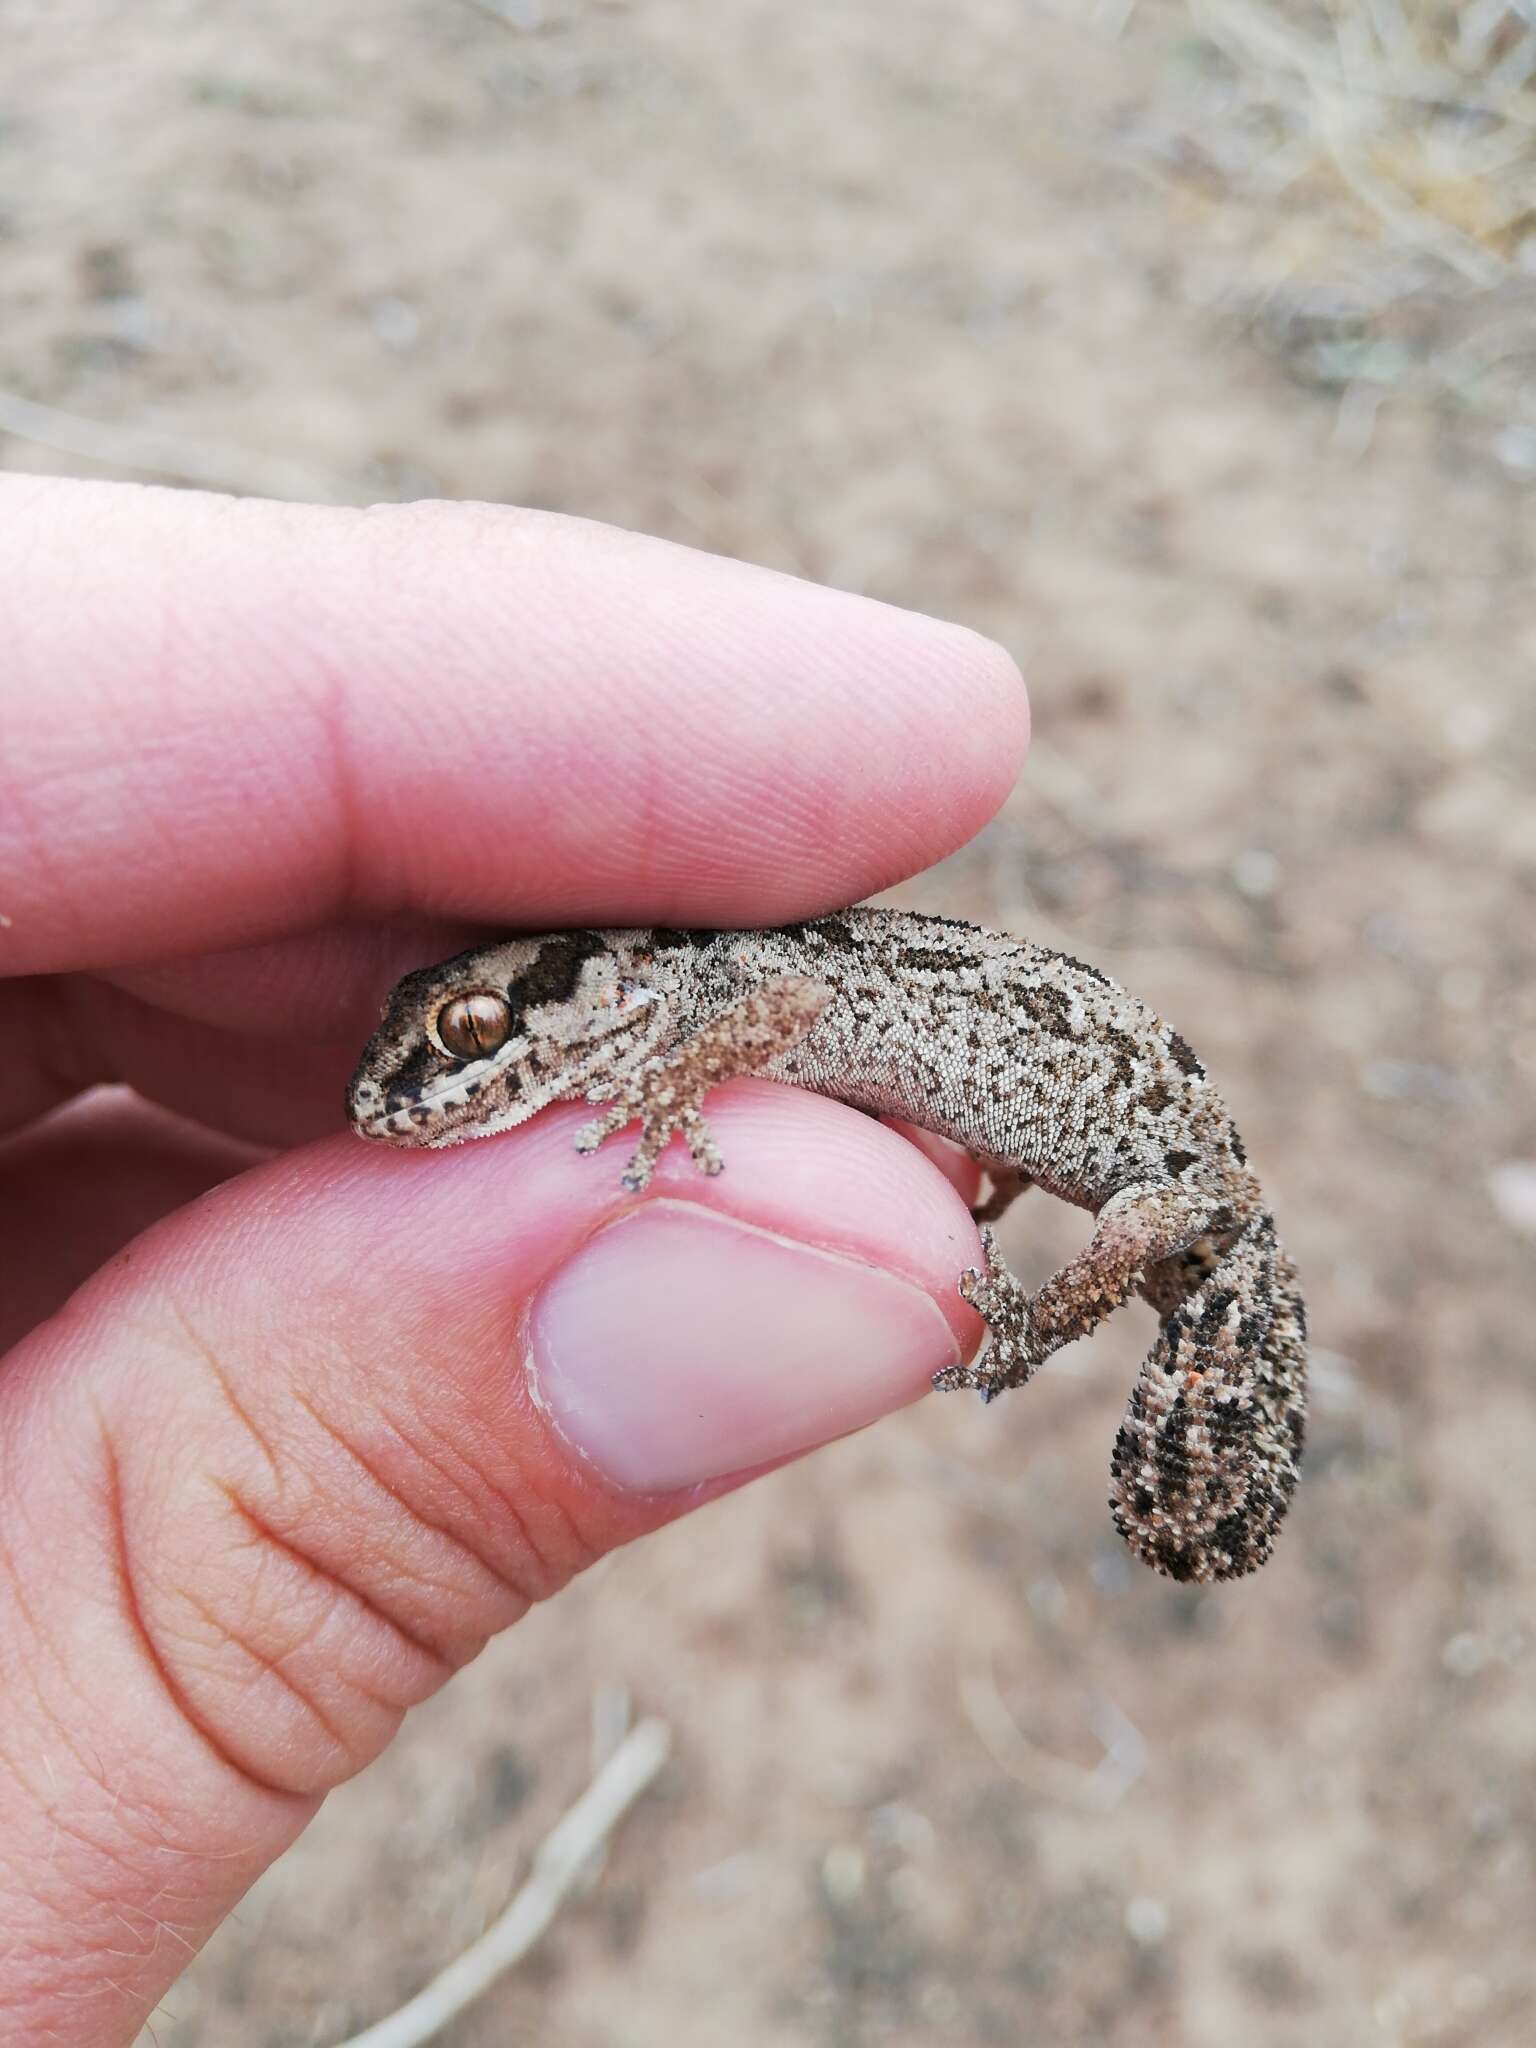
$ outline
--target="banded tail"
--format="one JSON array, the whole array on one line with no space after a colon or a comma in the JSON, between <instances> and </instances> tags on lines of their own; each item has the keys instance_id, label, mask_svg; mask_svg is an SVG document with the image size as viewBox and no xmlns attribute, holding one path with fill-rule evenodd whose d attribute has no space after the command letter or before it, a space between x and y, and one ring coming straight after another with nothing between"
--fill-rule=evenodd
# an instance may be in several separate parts
<instances>
[{"instance_id":1,"label":"banded tail","mask_svg":"<svg viewBox=\"0 0 1536 2048\"><path fill-rule=\"evenodd\" d=\"M1303 1446L1306 1387L1305 1313L1292 1263L1280 1245L1269 1213L1253 1217L1189 1296L1167 1315L1132 1392L1112 1455L1110 1505L1115 1525L1134 1552L1153 1568L1177 1580L1206 1583L1244 1576L1266 1562L1296 1487Z\"/></svg>"}]
</instances>

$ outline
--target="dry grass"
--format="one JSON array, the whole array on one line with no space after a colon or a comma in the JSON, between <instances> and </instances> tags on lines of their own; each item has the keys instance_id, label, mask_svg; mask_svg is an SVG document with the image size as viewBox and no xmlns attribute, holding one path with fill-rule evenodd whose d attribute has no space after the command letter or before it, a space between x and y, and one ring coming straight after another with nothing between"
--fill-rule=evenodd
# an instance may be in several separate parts
<instances>
[{"instance_id":1,"label":"dry grass","mask_svg":"<svg viewBox=\"0 0 1536 2048\"><path fill-rule=\"evenodd\" d=\"M1416 390L1488 423L1492 446L1509 469L1536 475L1536 0L1185 0L1195 33L1181 45L1178 126L1159 135L1159 154L1195 205L1220 214L1220 233L1247 246L1248 260L1235 301L1299 375L1346 394L1340 426L1355 433L1385 395Z\"/></svg>"}]
</instances>

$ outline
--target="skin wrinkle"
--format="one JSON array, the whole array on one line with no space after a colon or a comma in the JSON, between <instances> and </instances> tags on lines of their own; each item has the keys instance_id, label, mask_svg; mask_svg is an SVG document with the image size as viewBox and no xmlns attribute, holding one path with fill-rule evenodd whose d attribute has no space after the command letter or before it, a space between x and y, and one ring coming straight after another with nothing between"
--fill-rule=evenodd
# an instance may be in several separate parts
<instances>
[{"instance_id":1,"label":"skin wrinkle","mask_svg":"<svg viewBox=\"0 0 1536 2048\"><path fill-rule=\"evenodd\" d=\"M106 1435L103 1446L108 1462L108 1523L122 1608L140 1645L146 1665L157 1680L181 1723L198 1738L210 1755L249 1788L284 1800L307 1801L314 1795L263 1778L243 1764L227 1750L211 1728L205 1725L182 1693L161 1656L140 1605L134 1584L122 1493L120 1461L115 1447Z\"/></svg>"},{"instance_id":2,"label":"skin wrinkle","mask_svg":"<svg viewBox=\"0 0 1536 2048\"><path fill-rule=\"evenodd\" d=\"M287 575L301 530L275 510L262 507L254 513L267 544L262 567L268 579L255 603L242 603L240 657L250 683L270 696L280 684L284 697L282 718L267 725L257 722L256 733L270 736L262 757L264 787L240 792L259 811L266 791L294 792L296 763L317 784L306 803L289 806L289 831L308 833L309 856L303 864L306 907L317 925L346 915L355 885L357 784L348 755L337 752L331 699L346 688L345 669L328 658L336 637L323 615L326 578L316 558L314 530L298 578ZM230 667L228 642L207 602L206 566L198 562L183 584L166 592L167 606L179 599L192 624L183 637L194 653L179 663L166 654L166 673L181 679ZM213 575L223 575L231 543L238 552L251 508L242 501L224 498L217 503L219 545L211 550ZM334 812L323 799L327 791L348 807ZM347 523L344 518L328 530L330 539ZM318 610L322 614L309 629L306 616ZM225 715L228 706L215 703L215 718ZM307 686L312 675L320 687Z\"/></svg>"},{"instance_id":3,"label":"skin wrinkle","mask_svg":"<svg viewBox=\"0 0 1536 2048\"><path fill-rule=\"evenodd\" d=\"M191 1585L179 1583L172 1588L172 1597L208 1625L210 1640L201 1640L193 1631L178 1631L167 1625L166 1634L184 1634L190 1651L211 1653L210 1662L199 1666L199 1675L219 1675L216 1662L221 1644L227 1641L267 1668L275 1667L298 1654L313 1648L330 1614L304 1618L302 1625L290 1634L278 1625L287 1619L287 1601L279 1604L263 1599L252 1599L253 1623L280 1640L280 1647L265 1649L218 1613L217 1604ZM262 1558L255 1572L249 1574L253 1594L262 1576L270 1578L272 1565L286 1565L280 1550ZM231 1549L231 1558L239 1555Z\"/></svg>"},{"instance_id":4,"label":"skin wrinkle","mask_svg":"<svg viewBox=\"0 0 1536 2048\"><path fill-rule=\"evenodd\" d=\"M577 1560L568 1567L561 1567L533 1534L530 1521L521 1504L479 1467L463 1446L448 1442L444 1448L456 1463L462 1464L490 1497L510 1525L520 1546L544 1577L532 1589L520 1586L486 1558L486 1566L523 1606L522 1611L549 1598L594 1561L595 1551L581 1536L565 1506L558 1499L540 1497L538 1505L557 1515ZM476 1504L469 1499L459 1478L390 1416L389 1423L409 1450L441 1478L466 1503L472 1528L477 1523Z\"/></svg>"},{"instance_id":5,"label":"skin wrinkle","mask_svg":"<svg viewBox=\"0 0 1536 2048\"><path fill-rule=\"evenodd\" d=\"M345 1760L353 1755L353 1745L338 1732L326 1711L281 1667L283 1660L312 1645L317 1629L313 1623L277 1653L268 1653L231 1625L188 1589L178 1588L178 1598L205 1624L217 1641L210 1645L216 1655L229 1646L243 1653L262 1675L272 1677L323 1731L335 1752ZM249 1674L229 1673L230 1680L248 1691L251 1684ZM336 1782L353 1773L375 1753L371 1751L359 1761L337 1775ZM332 1776L328 1768L318 1774L322 1780ZM259 1776L247 1769L247 1775L260 1782Z\"/></svg>"},{"instance_id":6,"label":"skin wrinkle","mask_svg":"<svg viewBox=\"0 0 1536 2048\"><path fill-rule=\"evenodd\" d=\"M242 1425L249 1440L262 1455L275 1485L281 1486L282 1476L277 1454L235 1392L231 1379L220 1363L212 1345L199 1334L186 1312L174 1297L169 1297L166 1306L192 1353L201 1360L228 1408Z\"/></svg>"},{"instance_id":7,"label":"skin wrinkle","mask_svg":"<svg viewBox=\"0 0 1536 2048\"><path fill-rule=\"evenodd\" d=\"M248 1525L256 1539L265 1543L306 1569L318 1584L335 1588L338 1594L347 1596L363 1611L397 1639L400 1644L433 1667L434 1686L443 1683L458 1666L438 1650L413 1634L405 1625L379 1607L369 1595L317 1561L290 1538L283 1535L261 1518L230 1486L219 1487L234 1514Z\"/></svg>"},{"instance_id":8,"label":"skin wrinkle","mask_svg":"<svg viewBox=\"0 0 1536 2048\"><path fill-rule=\"evenodd\" d=\"M448 1660L415 1639L406 1628L378 1610L367 1596L276 1533L231 1488L221 1487L220 1491L256 1534L281 1552L291 1555L321 1581L346 1594L435 1664L440 1679L452 1668ZM282 1682L312 1713L344 1756L353 1752L328 1715L275 1660L208 1607L189 1587L181 1586L180 1593L208 1625ZM275 1484L282 1486L282 1469L276 1453L258 1425L241 1404L214 1352L180 1310L172 1308L188 1345L204 1363L211 1378L265 1460ZM549 1590L565 1582L572 1572L560 1572L533 1536L526 1517L470 1459L455 1451L482 1486L499 1501ZM302 1405L329 1437L351 1453L382 1489L391 1507L409 1513L397 1492L380 1481L357 1452L304 1400ZM521 1614L531 1596L502 1577L490 1563L446 1532L442 1532L505 1591ZM464 1486L444 1466L392 1424L408 1449L462 1495ZM207 1732L205 1718L193 1708L171 1676L168 1662L156 1644L156 1658L186 1712ZM392 1714L403 1711L398 1702L373 1700ZM477 1630L470 1656L484 1643L485 1630ZM374 1697L351 1678L347 1681L362 1697ZM563 1517L574 1544L575 1534L568 1517ZM282 1655L289 1658L295 1646L289 1646ZM582 1546L584 1560L591 1546Z\"/></svg>"},{"instance_id":9,"label":"skin wrinkle","mask_svg":"<svg viewBox=\"0 0 1536 2048\"><path fill-rule=\"evenodd\" d=\"M403 1501L398 1491L385 1482L361 1450L324 1417L301 1390L290 1385L289 1396L317 1426L369 1478L385 1502L404 1511L418 1527L443 1540L473 1571L483 1573L495 1589L511 1599L515 1612L507 1625L521 1617L532 1603L529 1598L489 1561L451 1530ZM413 1583L429 1593L439 1593L455 1602L479 1598L475 1589L458 1586L416 1570L407 1572L396 1561L395 1568ZM414 1446L396 1430L400 1443L415 1456Z\"/></svg>"},{"instance_id":10,"label":"skin wrinkle","mask_svg":"<svg viewBox=\"0 0 1536 2048\"><path fill-rule=\"evenodd\" d=\"M95 1745L82 1743L72 1722L58 1713L39 1683L33 1685L32 1695L41 1724L52 1732L58 1747L71 1757L82 1778L105 1795L113 1823L121 1823L125 1812L122 1786L109 1778L106 1765ZM92 1701L82 1696L65 1657L29 1607L20 1573L8 1564L8 1575L15 1599L39 1648L52 1651L58 1676L80 1702L82 1720L88 1720ZM73 1838L95 1855L103 1855L129 1866L107 1842L97 1842L65 1821L58 1797L51 1757L45 1752L41 1758L50 1782L48 1809L54 1834ZM141 1845L158 1852L186 1853L168 1840L149 1809L135 1802L126 1809L138 1822L149 1823L149 1830L136 1836ZM17 1760L0 1748L0 1764L24 1794L33 1791ZM110 1540L113 1531L108 1492L103 1496L104 1522ZM110 1459L111 1451L102 1431L103 1453ZM30 1661L22 1668L30 1679L33 1669ZM119 1577L119 1592L125 1590Z\"/></svg>"},{"instance_id":11,"label":"skin wrinkle","mask_svg":"<svg viewBox=\"0 0 1536 2048\"><path fill-rule=\"evenodd\" d=\"M317 908L316 924L358 916L369 893L363 879L368 867L362 855L368 806L365 790L367 778L358 772L356 733L348 710L352 681L345 667L326 659L324 635L310 651L315 681L308 710L323 743L324 778L330 794L331 844L327 865L329 902L323 910ZM387 909L374 912L387 918L394 913Z\"/></svg>"}]
</instances>

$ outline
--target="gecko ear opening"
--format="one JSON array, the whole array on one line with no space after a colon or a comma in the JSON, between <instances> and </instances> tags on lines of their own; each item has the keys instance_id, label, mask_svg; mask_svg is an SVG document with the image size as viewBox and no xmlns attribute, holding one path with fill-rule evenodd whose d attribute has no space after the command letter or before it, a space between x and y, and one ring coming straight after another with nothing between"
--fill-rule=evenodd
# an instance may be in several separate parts
<instances>
[{"instance_id":1,"label":"gecko ear opening","mask_svg":"<svg viewBox=\"0 0 1536 2048\"><path fill-rule=\"evenodd\" d=\"M439 1009L432 1032L442 1049L453 1058L465 1061L488 1057L500 1049L510 1036L512 1024L511 1007L505 995L492 991L477 991L456 996Z\"/></svg>"}]
</instances>

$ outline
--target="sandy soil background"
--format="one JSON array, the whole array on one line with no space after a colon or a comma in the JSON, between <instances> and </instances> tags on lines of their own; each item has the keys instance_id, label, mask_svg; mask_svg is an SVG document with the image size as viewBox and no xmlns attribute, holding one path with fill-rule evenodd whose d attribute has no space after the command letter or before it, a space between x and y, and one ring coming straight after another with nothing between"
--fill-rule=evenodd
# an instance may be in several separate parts
<instances>
[{"instance_id":1,"label":"sandy soil background","mask_svg":"<svg viewBox=\"0 0 1536 2048\"><path fill-rule=\"evenodd\" d=\"M934 1399L607 1564L464 1673L256 1891L156 2019L160 2048L288 2048L332 2042L390 2009L486 1924L589 1771L590 1702L615 1685L674 1726L675 1760L540 1951L444 2037L456 2048L827 2044L1514 2044L1536 2038L1536 1793L1530 1604L1536 1565L1531 1309L1536 1123L1533 435L1447 396L1444 379L1312 375L1253 266L1281 228L1326 240L1327 192L1237 193L1209 54L1174 4L1058 11L1023 0L721 0L366 0L46 5L6 0L0 19L0 459L13 468L157 476L340 499L437 494L539 503L639 527L966 620L1006 641L1031 674L1039 749L1005 816L902 900L1021 928L1103 964L1190 1032L1232 1101L1309 1287L1317 1349L1313 1452L1287 1538L1260 1579L1204 1595L1132 1568L1103 1509L1106 1451L1148 1322L1134 1311L995 1411ZM1041 1273L1081 1236L1081 1219L1036 1198L1008 1220L1015 1257Z\"/></svg>"}]
</instances>

